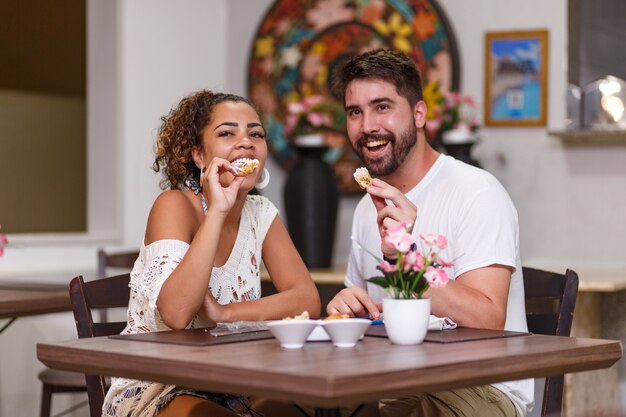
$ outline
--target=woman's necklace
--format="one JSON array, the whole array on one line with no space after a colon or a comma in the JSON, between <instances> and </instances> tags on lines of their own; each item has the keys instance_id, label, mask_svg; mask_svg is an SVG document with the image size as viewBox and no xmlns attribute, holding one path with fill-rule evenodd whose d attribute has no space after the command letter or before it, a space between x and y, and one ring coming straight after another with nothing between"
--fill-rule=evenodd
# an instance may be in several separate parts
<instances>
[{"instance_id":1,"label":"woman's necklace","mask_svg":"<svg viewBox=\"0 0 626 417\"><path fill-rule=\"evenodd\" d=\"M201 194L201 201L204 214L206 215L208 211L208 207L205 198L203 194Z\"/></svg>"}]
</instances>

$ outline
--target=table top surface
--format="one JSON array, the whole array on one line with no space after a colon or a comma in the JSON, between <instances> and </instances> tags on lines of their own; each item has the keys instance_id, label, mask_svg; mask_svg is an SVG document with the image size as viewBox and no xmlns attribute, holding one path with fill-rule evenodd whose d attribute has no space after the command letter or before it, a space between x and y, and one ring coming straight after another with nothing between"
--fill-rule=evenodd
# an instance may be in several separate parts
<instances>
[{"instance_id":1,"label":"table top surface","mask_svg":"<svg viewBox=\"0 0 626 417\"><path fill-rule=\"evenodd\" d=\"M622 356L622 344L618 341L535 335L522 336L445 344L427 342L413 346L392 345L387 338L366 337L353 348L337 348L328 342L309 342L301 349L282 349L276 339L269 339L208 346L194 346L116 339L106 337L37 344L38 359L49 367L77 371L170 383L200 389L263 396L267 398L304 402L328 407L399 395L462 387L508 380L553 375L609 367Z\"/></svg>"},{"instance_id":2,"label":"table top surface","mask_svg":"<svg viewBox=\"0 0 626 417\"><path fill-rule=\"evenodd\" d=\"M13 283L11 282L0 282L0 319L67 311L71 310L68 286L60 284Z\"/></svg>"}]
</instances>

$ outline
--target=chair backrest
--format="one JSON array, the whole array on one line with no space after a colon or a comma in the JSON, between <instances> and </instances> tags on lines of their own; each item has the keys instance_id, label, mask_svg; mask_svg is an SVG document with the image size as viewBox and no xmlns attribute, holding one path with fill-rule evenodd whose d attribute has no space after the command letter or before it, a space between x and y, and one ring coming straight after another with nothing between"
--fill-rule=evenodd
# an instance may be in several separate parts
<instances>
[{"instance_id":1,"label":"chair backrest","mask_svg":"<svg viewBox=\"0 0 626 417\"><path fill-rule=\"evenodd\" d=\"M130 294L129 286L130 278L130 272L122 275L85 282L82 276L74 277L70 283L70 297L78 335L79 338L103 336L118 334L125 328L127 322L94 322L92 310L124 307L128 306ZM101 376L85 375L91 417L101 416L104 399L107 389L105 378Z\"/></svg>"},{"instance_id":2,"label":"chair backrest","mask_svg":"<svg viewBox=\"0 0 626 417\"><path fill-rule=\"evenodd\" d=\"M99 249L97 253L97 278L103 278L107 276L107 268L127 268L129 271L133 267L135 262L139 255L139 251L133 251L114 253L109 253L102 249Z\"/></svg>"},{"instance_id":3,"label":"chair backrest","mask_svg":"<svg viewBox=\"0 0 626 417\"><path fill-rule=\"evenodd\" d=\"M526 307L526 313L528 328L531 333L562 336L570 336L578 288L578 275L572 270L567 270L565 274L555 273L531 268L523 267L523 271ZM560 375L546 378L541 414L543 416L560 416L561 414L564 380L564 376Z\"/></svg>"}]
</instances>

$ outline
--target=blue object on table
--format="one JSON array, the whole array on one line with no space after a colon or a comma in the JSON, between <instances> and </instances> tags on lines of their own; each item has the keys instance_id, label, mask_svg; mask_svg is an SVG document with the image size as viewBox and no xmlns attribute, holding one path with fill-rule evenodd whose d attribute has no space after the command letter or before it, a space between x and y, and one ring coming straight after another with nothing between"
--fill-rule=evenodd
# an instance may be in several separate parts
<instances>
[{"instance_id":1,"label":"blue object on table","mask_svg":"<svg viewBox=\"0 0 626 417\"><path fill-rule=\"evenodd\" d=\"M384 321L381 319L377 319L379 320L372 320L371 326L372 325L380 325L384 324Z\"/></svg>"}]
</instances>

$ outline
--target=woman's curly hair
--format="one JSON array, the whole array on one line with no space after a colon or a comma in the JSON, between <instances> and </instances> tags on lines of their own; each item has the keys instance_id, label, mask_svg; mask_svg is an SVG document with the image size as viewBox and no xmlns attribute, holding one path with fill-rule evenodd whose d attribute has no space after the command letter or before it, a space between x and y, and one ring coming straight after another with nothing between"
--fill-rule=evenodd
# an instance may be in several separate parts
<instances>
[{"instance_id":1,"label":"woman's curly hair","mask_svg":"<svg viewBox=\"0 0 626 417\"><path fill-rule=\"evenodd\" d=\"M162 124L159 129L155 147L155 159L152 167L156 173L162 170L164 178L160 182L160 188L165 189L184 189L189 187L185 184L197 182L201 171L196 165L192 156L192 149L196 147L203 149L202 137L205 127L209 125L215 108L217 104L228 101L237 102L244 102L255 108L250 101L238 95L222 93L217 93L207 90L202 90L185 97L176 107L171 109L168 115L161 117Z\"/></svg>"}]
</instances>

